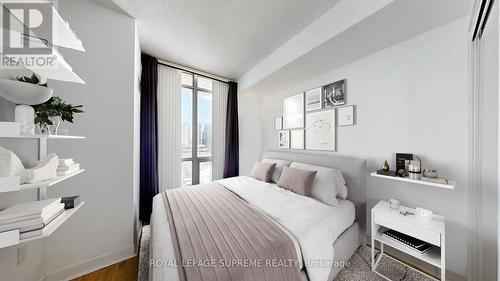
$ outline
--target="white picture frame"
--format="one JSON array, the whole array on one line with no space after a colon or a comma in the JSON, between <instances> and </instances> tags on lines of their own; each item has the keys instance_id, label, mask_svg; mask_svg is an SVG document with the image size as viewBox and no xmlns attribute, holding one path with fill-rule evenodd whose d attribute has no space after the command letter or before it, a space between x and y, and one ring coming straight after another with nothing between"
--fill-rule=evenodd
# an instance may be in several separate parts
<instances>
[{"instance_id":1,"label":"white picture frame","mask_svg":"<svg viewBox=\"0 0 500 281\"><path fill-rule=\"evenodd\" d=\"M305 92L305 111L307 112L321 109L322 107L322 89L323 88L319 87L318 88L312 89Z\"/></svg>"},{"instance_id":2,"label":"white picture frame","mask_svg":"<svg viewBox=\"0 0 500 281\"><path fill-rule=\"evenodd\" d=\"M319 111L314 112L310 112L306 114L306 136L305 141L307 150L335 151L336 151L336 113L334 109Z\"/></svg>"},{"instance_id":3,"label":"white picture frame","mask_svg":"<svg viewBox=\"0 0 500 281\"><path fill-rule=\"evenodd\" d=\"M355 109L354 105L350 105L350 106L341 107L337 108L337 126L351 126L355 125Z\"/></svg>"},{"instance_id":4,"label":"white picture frame","mask_svg":"<svg viewBox=\"0 0 500 281\"><path fill-rule=\"evenodd\" d=\"M280 117L275 117L274 120L274 129L277 130L282 130L283 128L283 120L282 116L278 116Z\"/></svg>"},{"instance_id":5,"label":"white picture frame","mask_svg":"<svg viewBox=\"0 0 500 281\"><path fill-rule=\"evenodd\" d=\"M305 134L303 129L300 129L296 130L290 130L290 148L293 149L301 150L305 149Z\"/></svg>"},{"instance_id":6,"label":"white picture frame","mask_svg":"<svg viewBox=\"0 0 500 281\"><path fill-rule=\"evenodd\" d=\"M278 147L281 149L289 149L290 147L290 131L286 130L283 130L279 131Z\"/></svg>"},{"instance_id":7,"label":"white picture frame","mask_svg":"<svg viewBox=\"0 0 500 281\"><path fill-rule=\"evenodd\" d=\"M284 98L282 102L283 112L283 129L286 130L293 129L304 128L304 93L300 93L295 95Z\"/></svg>"}]
</instances>

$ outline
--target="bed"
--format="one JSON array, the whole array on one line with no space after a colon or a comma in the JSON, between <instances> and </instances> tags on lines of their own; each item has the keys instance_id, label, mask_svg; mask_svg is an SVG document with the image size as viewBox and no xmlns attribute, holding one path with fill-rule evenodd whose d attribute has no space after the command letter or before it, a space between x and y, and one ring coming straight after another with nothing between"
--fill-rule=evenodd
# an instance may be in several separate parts
<instances>
[{"instance_id":1,"label":"bed","mask_svg":"<svg viewBox=\"0 0 500 281\"><path fill-rule=\"evenodd\" d=\"M264 152L262 158L280 159L311 164L340 170L348 188L347 200L340 200L337 207L330 206L311 198L299 195L279 187L275 184L263 182L247 176L243 176L215 181L207 186L184 188L188 192L204 189L210 197L214 191L223 191L220 196L229 196L227 200L241 201L255 211L255 216L261 216L259 222L266 219L281 230L282 234L288 237L289 244L276 247L290 248L287 255L296 257L295 270L297 274L292 277L280 279L281 277L264 278L268 280L294 280L329 281L333 279L364 240L366 231L366 161L353 158L274 151ZM153 201L153 211L151 219L150 272L150 281L176 281L189 280L182 273L190 266L179 267L177 263L171 263L179 258L179 238L173 228L171 209L176 210L175 206L169 208L169 199L163 193L156 196ZM224 220L228 213L224 213L219 220ZM210 280L218 280L223 278L214 277ZM250 216L245 213L240 219ZM247 278L242 277L242 280L252 280ZM209 203L218 199L210 199ZM194 208L202 209L194 204Z\"/></svg>"}]
</instances>

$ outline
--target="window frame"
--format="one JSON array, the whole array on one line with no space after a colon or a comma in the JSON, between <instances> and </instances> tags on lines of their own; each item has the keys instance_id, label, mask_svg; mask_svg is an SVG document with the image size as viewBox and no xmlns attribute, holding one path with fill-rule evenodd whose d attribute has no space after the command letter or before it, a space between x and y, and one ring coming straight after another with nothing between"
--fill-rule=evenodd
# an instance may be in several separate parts
<instances>
[{"instance_id":1,"label":"window frame","mask_svg":"<svg viewBox=\"0 0 500 281\"><path fill-rule=\"evenodd\" d=\"M204 162L212 162L213 155L211 150L211 155L209 156L198 157L198 91L213 94L213 89L209 91L208 89L198 87L198 75L189 72L183 71L183 73L193 76L192 85L186 85L181 83L181 88L186 88L192 90L192 130L191 157L181 158L181 162L186 162L191 161L192 165L191 185L196 185L200 183L200 164Z\"/></svg>"}]
</instances>

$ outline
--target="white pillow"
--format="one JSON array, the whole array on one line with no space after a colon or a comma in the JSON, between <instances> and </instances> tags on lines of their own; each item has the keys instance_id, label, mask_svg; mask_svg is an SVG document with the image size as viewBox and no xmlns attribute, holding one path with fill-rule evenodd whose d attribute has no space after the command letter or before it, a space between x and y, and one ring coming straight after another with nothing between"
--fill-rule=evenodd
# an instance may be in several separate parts
<instances>
[{"instance_id":1,"label":"white pillow","mask_svg":"<svg viewBox=\"0 0 500 281\"><path fill-rule=\"evenodd\" d=\"M290 167L303 170L318 171L314 179L312 189L311 191L312 197L332 206L339 206L337 195L343 196L347 197L347 188L343 189L345 186L345 181L340 171L335 169L313 165L297 162L292 162Z\"/></svg>"},{"instance_id":2,"label":"white pillow","mask_svg":"<svg viewBox=\"0 0 500 281\"><path fill-rule=\"evenodd\" d=\"M346 198L347 200L348 194L348 190L346 185L344 183L341 188L341 190L337 195L337 197L345 200Z\"/></svg>"},{"instance_id":3,"label":"white pillow","mask_svg":"<svg viewBox=\"0 0 500 281\"><path fill-rule=\"evenodd\" d=\"M291 161L275 159L267 158L265 158L261 160L261 162L266 163L276 164L271 178L271 182L277 183L278 182L282 172L284 166L288 167L290 166L292 162Z\"/></svg>"},{"instance_id":4,"label":"white pillow","mask_svg":"<svg viewBox=\"0 0 500 281\"><path fill-rule=\"evenodd\" d=\"M18 156L11 151L0 146L0 177L17 176L21 176L21 183L25 183L26 171L24 166Z\"/></svg>"}]
</instances>

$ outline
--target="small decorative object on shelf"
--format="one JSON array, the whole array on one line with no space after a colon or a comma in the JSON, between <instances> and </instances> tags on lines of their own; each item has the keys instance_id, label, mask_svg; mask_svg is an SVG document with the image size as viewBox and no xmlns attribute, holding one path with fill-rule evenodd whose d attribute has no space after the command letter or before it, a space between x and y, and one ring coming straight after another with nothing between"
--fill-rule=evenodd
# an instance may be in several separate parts
<instances>
[{"instance_id":1,"label":"small decorative object on shelf","mask_svg":"<svg viewBox=\"0 0 500 281\"><path fill-rule=\"evenodd\" d=\"M387 160L385 160L382 166L382 170L385 171L389 171L390 168L388 163Z\"/></svg>"},{"instance_id":2,"label":"small decorative object on shelf","mask_svg":"<svg viewBox=\"0 0 500 281\"><path fill-rule=\"evenodd\" d=\"M20 123L16 122L1 122L0 120L0 136L20 136L20 131L21 131L20 127Z\"/></svg>"},{"instance_id":3,"label":"small decorative object on shelf","mask_svg":"<svg viewBox=\"0 0 500 281\"><path fill-rule=\"evenodd\" d=\"M33 107L29 105L17 105L15 108L15 122L19 123L20 125L20 133L22 134L29 135L33 135L35 132L35 122L34 124L35 113Z\"/></svg>"},{"instance_id":4,"label":"small decorative object on shelf","mask_svg":"<svg viewBox=\"0 0 500 281\"><path fill-rule=\"evenodd\" d=\"M409 161L413 160L413 154L403 153L396 153L396 170L399 176L403 177L407 176Z\"/></svg>"},{"instance_id":5,"label":"small decorative object on shelf","mask_svg":"<svg viewBox=\"0 0 500 281\"><path fill-rule=\"evenodd\" d=\"M420 180L421 178L421 163L420 159L416 156L418 160L411 160L409 165L408 166L408 177L413 180Z\"/></svg>"},{"instance_id":6,"label":"small decorative object on shelf","mask_svg":"<svg viewBox=\"0 0 500 281\"><path fill-rule=\"evenodd\" d=\"M377 174L382 175L394 177L396 177L399 175L393 170L385 171L381 169L379 170L377 170Z\"/></svg>"},{"instance_id":7,"label":"small decorative object on shelf","mask_svg":"<svg viewBox=\"0 0 500 281\"><path fill-rule=\"evenodd\" d=\"M64 209L71 209L80 204L80 197L78 196L71 196L69 197L65 197L61 198L61 203L65 204L64 205Z\"/></svg>"},{"instance_id":8,"label":"small decorative object on shelf","mask_svg":"<svg viewBox=\"0 0 500 281\"><path fill-rule=\"evenodd\" d=\"M432 178L422 177L421 180L427 182L435 183L440 184L449 184L448 179L446 178Z\"/></svg>"},{"instance_id":9,"label":"small decorative object on shelf","mask_svg":"<svg viewBox=\"0 0 500 281\"><path fill-rule=\"evenodd\" d=\"M423 177L428 178L437 178L438 176L437 170L433 169L431 169L427 168L423 170Z\"/></svg>"},{"instance_id":10,"label":"small decorative object on shelf","mask_svg":"<svg viewBox=\"0 0 500 281\"><path fill-rule=\"evenodd\" d=\"M74 115L75 114L83 113L84 111L80 109L84 106L80 105L76 105L68 104L59 97L52 97L46 102L42 104L34 106L35 112L36 113L35 122L39 127L42 134L48 134L57 135L61 120L66 121L73 123Z\"/></svg>"},{"instance_id":11,"label":"small decorative object on shelf","mask_svg":"<svg viewBox=\"0 0 500 281\"><path fill-rule=\"evenodd\" d=\"M416 210L417 215L421 216L425 216L426 217L432 215L433 213L432 211L419 207L417 207Z\"/></svg>"},{"instance_id":12,"label":"small decorative object on shelf","mask_svg":"<svg viewBox=\"0 0 500 281\"><path fill-rule=\"evenodd\" d=\"M399 210L400 206L400 202L398 200L394 199L389 199L390 207L390 208L395 210Z\"/></svg>"}]
</instances>

